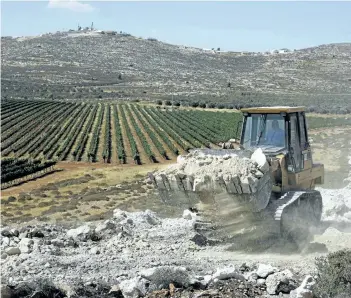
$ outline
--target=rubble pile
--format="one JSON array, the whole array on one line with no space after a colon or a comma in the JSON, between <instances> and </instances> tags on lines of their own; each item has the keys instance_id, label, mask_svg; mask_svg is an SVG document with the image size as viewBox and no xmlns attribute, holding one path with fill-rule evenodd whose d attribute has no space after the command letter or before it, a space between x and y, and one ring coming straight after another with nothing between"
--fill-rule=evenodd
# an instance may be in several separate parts
<instances>
[{"instance_id":1,"label":"rubble pile","mask_svg":"<svg viewBox=\"0 0 351 298\"><path fill-rule=\"evenodd\" d=\"M189 180L188 184L183 183L184 187L194 191L202 190L208 187L212 189L221 188L224 183L229 193L251 193L256 192L260 179L266 175L269 176L269 166L265 156L261 149L257 149L253 154L249 151L238 150L237 152L220 152L213 150L195 150L185 156L178 156L176 164L166 169L155 174L155 178L157 183L160 188L165 188L178 189L179 181L186 176ZM164 179L165 175L168 179L169 185Z\"/></svg>"},{"instance_id":2,"label":"rubble pile","mask_svg":"<svg viewBox=\"0 0 351 298\"><path fill-rule=\"evenodd\" d=\"M126 212L116 209L113 213L113 218L102 222L89 223L68 229L61 226L46 224L33 226L11 227L1 227L1 242L2 292L5 297L68 297L136 297L144 296L151 297L166 297L171 291L177 298L187 292L200 296L215 293L220 297L231 293L245 297L260 297L267 294L278 296L280 292L288 293L298 288L301 277L297 277L292 271L253 262L241 265L237 262L226 259L219 260L212 257L214 253L224 252L226 248L218 246L198 246L194 241L196 234L194 226L195 220L194 214L188 211L184 213L183 218L158 218L155 213L148 210L141 212Z\"/></svg>"}]
</instances>

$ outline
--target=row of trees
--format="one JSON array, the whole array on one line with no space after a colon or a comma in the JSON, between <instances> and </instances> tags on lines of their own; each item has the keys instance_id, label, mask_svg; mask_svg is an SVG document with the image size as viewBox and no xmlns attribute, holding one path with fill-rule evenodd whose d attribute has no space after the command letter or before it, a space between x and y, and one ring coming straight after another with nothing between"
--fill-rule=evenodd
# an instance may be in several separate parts
<instances>
[{"instance_id":1,"label":"row of trees","mask_svg":"<svg viewBox=\"0 0 351 298\"><path fill-rule=\"evenodd\" d=\"M27 119L31 119L25 127L20 126L11 137L4 141L13 143L7 150L5 156L12 154L16 156L23 156L27 154L35 158L42 156L46 159L69 160L97 162L103 160L110 163L113 150L117 151L117 157L120 163L126 163L129 155L135 163L148 162L157 162L159 158L166 159L171 158L183 151L187 151L192 148L209 147L214 143L233 137L236 126L238 113L219 113L206 111L192 110L163 111L154 107L144 106L137 104L114 104L108 103L88 104L82 103L70 104L46 102L45 106L41 101L38 110L27 108ZM13 115L7 115L7 119L21 112L21 106L14 100L14 110L7 104L6 114L11 108ZM141 160L140 151L147 156L147 160ZM5 136L9 131L4 131ZM31 104L35 104L34 100Z\"/></svg>"},{"instance_id":2,"label":"row of trees","mask_svg":"<svg viewBox=\"0 0 351 298\"><path fill-rule=\"evenodd\" d=\"M7 183L12 181L18 179L30 176L36 174L45 172L53 170L53 166L57 163L54 161L47 161L28 159L20 159L14 158L9 162L2 162L1 167L1 171L2 175L1 180L2 183Z\"/></svg>"}]
</instances>

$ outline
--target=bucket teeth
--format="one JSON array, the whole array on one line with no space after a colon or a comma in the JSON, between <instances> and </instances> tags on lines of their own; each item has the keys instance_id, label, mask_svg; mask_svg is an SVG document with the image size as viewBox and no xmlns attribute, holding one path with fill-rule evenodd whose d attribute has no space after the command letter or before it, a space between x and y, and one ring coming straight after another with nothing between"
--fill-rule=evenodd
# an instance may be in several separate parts
<instances>
[{"instance_id":1,"label":"bucket teeth","mask_svg":"<svg viewBox=\"0 0 351 298\"><path fill-rule=\"evenodd\" d=\"M234 181L232 179L231 175L226 175L224 178L224 180L226 184L226 188L228 193L233 194L237 194L237 190L235 186Z\"/></svg>"},{"instance_id":2,"label":"bucket teeth","mask_svg":"<svg viewBox=\"0 0 351 298\"><path fill-rule=\"evenodd\" d=\"M249 184L249 181L247 177L241 177L240 180L241 188L243 193L246 194L250 194L251 192Z\"/></svg>"},{"instance_id":3,"label":"bucket teeth","mask_svg":"<svg viewBox=\"0 0 351 298\"><path fill-rule=\"evenodd\" d=\"M240 184L240 180L238 176L239 175L233 175L232 178L232 182L234 183L236 190L238 194L242 194L243 192Z\"/></svg>"}]
</instances>

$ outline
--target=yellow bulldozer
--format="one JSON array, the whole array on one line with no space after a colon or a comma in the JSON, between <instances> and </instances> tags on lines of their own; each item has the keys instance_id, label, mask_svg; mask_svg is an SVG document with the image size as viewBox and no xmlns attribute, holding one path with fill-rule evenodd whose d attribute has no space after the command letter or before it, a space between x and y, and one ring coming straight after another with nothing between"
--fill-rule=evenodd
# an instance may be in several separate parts
<instances>
[{"instance_id":1,"label":"yellow bulldozer","mask_svg":"<svg viewBox=\"0 0 351 298\"><path fill-rule=\"evenodd\" d=\"M186 156L179 156L177 165L155 173L149 173L149 177L155 186L163 201L169 204L176 204L180 202L186 202L191 210L196 210L198 215L197 229L208 238L225 239L243 245L253 245L258 242L269 242L269 239L283 238L299 244L308 241L320 224L322 209L322 198L320 192L315 190L315 185L324 183L324 166L313 162L304 107L258 107L241 109L243 116L240 137L223 143L221 149L194 149Z\"/></svg>"}]
</instances>

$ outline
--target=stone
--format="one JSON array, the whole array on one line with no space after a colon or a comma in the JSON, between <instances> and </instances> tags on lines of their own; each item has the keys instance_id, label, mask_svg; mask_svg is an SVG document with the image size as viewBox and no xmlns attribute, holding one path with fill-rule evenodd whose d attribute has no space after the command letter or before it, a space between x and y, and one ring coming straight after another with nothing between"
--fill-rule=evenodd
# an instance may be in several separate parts
<instances>
[{"instance_id":1,"label":"stone","mask_svg":"<svg viewBox=\"0 0 351 298\"><path fill-rule=\"evenodd\" d=\"M11 256L12 255L20 255L21 253L20 249L17 247L9 247L5 249L5 252L6 254Z\"/></svg>"},{"instance_id":2,"label":"stone","mask_svg":"<svg viewBox=\"0 0 351 298\"><path fill-rule=\"evenodd\" d=\"M190 240L194 242L196 245L201 246L205 246L209 243L207 238L203 235L198 233L196 233Z\"/></svg>"},{"instance_id":3,"label":"stone","mask_svg":"<svg viewBox=\"0 0 351 298\"><path fill-rule=\"evenodd\" d=\"M258 280L257 278L257 282L256 280L257 285L263 285L267 282L265 281L267 280L260 278Z\"/></svg>"},{"instance_id":4,"label":"stone","mask_svg":"<svg viewBox=\"0 0 351 298\"><path fill-rule=\"evenodd\" d=\"M11 229L11 233L16 237L20 236L19 235L19 231L16 229Z\"/></svg>"},{"instance_id":5,"label":"stone","mask_svg":"<svg viewBox=\"0 0 351 298\"><path fill-rule=\"evenodd\" d=\"M64 247L65 245L63 240L59 239L52 239L50 242L51 245L53 245L57 247Z\"/></svg>"},{"instance_id":6,"label":"stone","mask_svg":"<svg viewBox=\"0 0 351 298\"><path fill-rule=\"evenodd\" d=\"M7 258L7 256L8 256L5 252L1 254L1 259L3 259L3 260Z\"/></svg>"},{"instance_id":7,"label":"stone","mask_svg":"<svg viewBox=\"0 0 351 298\"><path fill-rule=\"evenodd\" d=\"M122 293L124 298L138 298L143 296L147 293L147 289L146 285L148 284L148 281L143 278L139 276L132 279L126 280L124 280L118 285Z\"/></svg>"},{"instance_id":8,"label":"stone","mask_svg":"<svg viewBox=\"0 0 351 298\"><path fill-rule=\"evenodd\" d=\"M95 227L95 232L98 233L100 233L104 231L109 230L115 229L116 225L110 220L107 220L102 223L98 224L96 228Z\"/></svg>"},{"instance_id":9,"label":"stone","mask_svg":"<svg viewBox=\"0 0 351 298\"><path fill-rule=\"evenodd\" d=\"M77 228L68 230L67 232L67 236L70 237L75 240L83 240L81 241L87 240L90 236L91 232L91 228L87 225L84 225Z\"/></svg>"},{"instance_id":10,"label":"stone","mask_svg":"<svg viewBox=\"0 0 351 298\"><path fill-rule=\"evenodd\" d=\"M119 286L117 285L112 285L110 289L109 294L113 295L113 297L118 296L121 292L121 290Z\"/></svg>"},{"instance_id":11,"label":"stone","mask_svg":"<svg viewBox=\"0 0 351 298\"><path fill-rule=\"evenodd\" d=\"M246 272L248 273L244 273L244 276L246 280L252 283L256 283L256 281L258 278L258 276L256 272Z\"/></svg>"},{"instance_id":12,"label":"stone","mask_svg":"<svg viewBox=\"0 0 351 298\"><path fill-rule=\"evenodd\" d=\"M2 241L2 245L5 246L5 247L10 245L10 238L8 237L3 237Z\"/></svg>"},{"instance_id":13,"label":"stone","mask_svg":"<svg viewBox=\"0 0 351 298\"><path fill-rule=\"evenodd\" d=\"M156 289L168 288L169 284L172 283L182 286L187 287L192 284L196 281L195 277L189 273L185 267L173 266L161 266L147 269L142 271L141 274L142 277L150 281L156 286Z\"/></svg>"},{"instance_id":14,"label":"stone","mask_svg":"<svg viewBox=\"0 0 351 298\"><path fill-rule=\"evenodd\" d=\"M1 235L5 237L12 237L13 235L8 229L4 229L1 231Z\"/></svg>"},{"instance_id":15,"label":"stone","mask_svg":"<svg viewBox=\"0 0 351 298\"><path fill-rule=\"evenodd\" d=\"M312 298L314 297L313 292L312 290L315 283L315 282L312 276L308 275L309 276L306 276L300 286L294 290L290 292L290 294L289 298Z\"/></svg>"},{"instance_id":16,"label":"stone","mask_svg":"<svg viewBox=\"0 0 351 298\"><path fill-rule=\"evenodd\" d=\"M278 270L270 265L263 264L259 264L258 269L256 271L257 275L262 278L265 278L269 275L277 271Z\"/></svg>"},{"instance_id":17,"label":"stone","mask_svg":"<svg viewBox=\"0 0 351 298\"><path fill-rule=\"evenodd\" d=\"M23 253L30 253L32 250L32 245L33 247L34 241L32 239L28 238L23 238L19 243L19 248L22 254Z\"/></svg>"},{"instance_id":18,"label":"stone","mask_svg":"<svg viewBox=\"0 0 351 298\"><path fill-rule=\"evenodd\" d=\"M286 269L286 270L269 275L266 280L267 292L268 294L275 295L280 293L289 293L293 290L297 288L297 284L295 280L294 281L294 276L292 272L290 270Z\"/></svg>"},{"instance_id":19,"label":"stone","mask_svg":"<svg viewBox=\"0 0 351 298\"><path fill-rule=\"evenodd\" d=\"M226 267L228 268L218 269L212 276L213 279L223 280L232 278L244 281L245 279L245 277L241 274L239 270L234 267Z\"/></svg>"},{"instance_id":20,"label":"stone","mask_svg":"<svg viewBox=\"0 0 351 298\"><path fill-rule=\"evenodd\" d=\"M258 167L261 172L265 173L269 171L269 165L266 157L261 148L259 148L255 150L251 157L251 159L252 161L257 163Z\"/></svg>"},{"instance_id":21,"label":"stone","mask_svg":"<svg viewBox=\"0 0 351 298\"><path fill-rule=\"evenodd\" d=\"M45 237L44 233L38 229L33 229L35 230L32 230L29 234L30 237L43 238Z\"/></svg>"}]
</instances>

